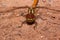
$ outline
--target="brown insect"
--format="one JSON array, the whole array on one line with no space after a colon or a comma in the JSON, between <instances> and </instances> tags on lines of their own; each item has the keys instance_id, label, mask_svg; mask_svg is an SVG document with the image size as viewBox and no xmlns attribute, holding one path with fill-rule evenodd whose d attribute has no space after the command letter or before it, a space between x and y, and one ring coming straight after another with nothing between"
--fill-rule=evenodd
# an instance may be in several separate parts
<instances>
[{"instance_id":1,"label":"brown insect","mask_svg":"<svg viewBox=\"0 0 60 40\"><path fill-rule=\"evenodd\" d=\"M27 14L23 16L27 19L23 22L22 23L20 27L22 27L24 23L28 23L26 24L31 25L35 24L34 28L33 26L34 30L37 26L37 24L36 19L40 17L40 16L37 15L36 17L35 13L35 9L33 8L29 8L28 10L28 14Z\"/></svg>"}]
</instances>

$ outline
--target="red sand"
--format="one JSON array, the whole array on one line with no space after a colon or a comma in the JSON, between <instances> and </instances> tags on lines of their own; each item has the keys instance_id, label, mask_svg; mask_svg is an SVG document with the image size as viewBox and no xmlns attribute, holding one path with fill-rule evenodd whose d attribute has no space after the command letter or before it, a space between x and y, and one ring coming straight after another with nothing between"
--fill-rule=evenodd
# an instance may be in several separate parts
<instances>
[{"instance_id":1,"label":"red sand","mask_svg":"<svg viewBox=\"0 0 60 40\"><path fill-rule=\"evenodd\" d=\"M48 0L44 3L42 2L42 0L41 1L40 0L37 6L40 6L45 8L38 8L36 9L36 14L40 14L39 16L41 16L41 18L36 19L36 21L38 25L37 25L36 29L34 30L34 28L33 27L34 25L28 25L26 23L20 28L19 26L20 26L23 21L25 21L25 17L22 16L20 16L22 13L24 13L24 15L28 13L28 9L22 8L21 9L19 8L19 9L16 9L16 7L18 8L18 7L21 7L22 6L23 7L23 6L28 6L31 7L32 4L33 2L32 0L0 0L1 3L0 3L0 40L60 40L60 1L59 0L52 0L51 3L50 2L48 2ZM46 7L48 7L46 8ZM37 10L39 10L37 11ZM41 19L42 18L42 19Z\"/></svg>"}]
</instances>

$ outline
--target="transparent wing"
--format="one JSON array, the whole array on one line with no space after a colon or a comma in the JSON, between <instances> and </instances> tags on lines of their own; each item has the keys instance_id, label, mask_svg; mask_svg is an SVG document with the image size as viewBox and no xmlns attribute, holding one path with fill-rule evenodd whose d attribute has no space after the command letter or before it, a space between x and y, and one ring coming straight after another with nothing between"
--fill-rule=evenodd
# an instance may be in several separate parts
<instances>
[{"instance_id":1,"label":"transparent wing","mask_svg":"<svg viewBox=\"0 0 60 40\"><path fill-rule=\"evenodd\" d=\"M43 15L39 8L35 10L35 14L33 14L37 17L35 18L38 19L46 20L42 17Z\"/></svg>"}]
</instances>

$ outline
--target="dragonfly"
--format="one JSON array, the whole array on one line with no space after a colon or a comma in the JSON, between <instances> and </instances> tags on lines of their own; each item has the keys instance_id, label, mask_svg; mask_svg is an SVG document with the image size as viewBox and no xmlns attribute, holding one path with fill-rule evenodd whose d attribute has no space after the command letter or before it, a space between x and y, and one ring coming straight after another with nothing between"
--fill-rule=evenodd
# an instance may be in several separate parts
<instances>
[{"instance_id":1,"label":"dragonfly","mask_svg":"<svg viewBox=\"0 0 60 40\"><path fill-rule=\"evenodd\" d=\"M34 30L37 28L38 24L36 21L36 19L40 19L39 18L43 20L47 20L43 18L42 19L41 14L37 15L39 13L35 12L36 7L37 8L43 8L56 11L60 12L60 10L57 10L46 7L39 7L41 6L37 7L37 5L39 0L34 0L34 1L31 7L21 7L22 8L28 8L28 14L24 15L21 16L23 16L27 19L20 24L22 25L18 27L22 27L24 23L29 24L27 25L31 25L35 24L33 28L34 28ZM37 14L36 15L36 13L37 13ZM19 8L20 8L20 7L19 7Z\"/></svg>"},{"instance_id":2,"label":"dragonfly","mask_svg":"<svg viewBox=\"0 0 60 40\"><path fill-rule=\"evenodd\" d=\"M28 7L28 14L27 14L23 16L27 19L26 20L22 22L20 27L22 27L24 23L28 23L26 24L31 25L35 24L34 28L33 26L34 30L35 30L37 26L37 24L36 20L38 16L35 15L35 9L38 3L38 0L34 0L34 2L31 7Z\"/></svg>"}]
</instances>

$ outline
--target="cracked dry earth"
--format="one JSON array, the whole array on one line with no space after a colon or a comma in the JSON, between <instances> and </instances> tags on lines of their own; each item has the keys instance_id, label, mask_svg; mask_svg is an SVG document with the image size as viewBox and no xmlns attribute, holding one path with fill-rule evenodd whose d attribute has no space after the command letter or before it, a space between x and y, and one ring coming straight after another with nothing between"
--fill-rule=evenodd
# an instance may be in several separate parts
<instances>
[{"instance_id":1,"label":"cracked dry earth","mask_svg":"<svg viewBox=\"0 0 60 40\"><path fill-rule=\"evenodd\" d=\"M49 5L48 6L49 2L44 3L41 1L43 0L39 1L38 6L41 6L41 8L39 8L35 9L39 11L36 11L37 14L41 14L40 15L38 15L42 17L38 19L36 19L36 21L38 24L35 30L33 28L34 25L30 25L32 26L25 24L20 28L19 25L20 27L21 23L25 20L25 17L21 16L22 12L23 14L27 14L28 13L28 9L26 8L17 8L19 7L29 5L27 6L32 6L30 5L34 2L31 0L25 0L27 1L21 0L0 0L0 40L60 40L60 4L59 6L60 2L59 0L52 0L52 3L53 4ZM27 4L28 3L30 4ZM47 8L46 9L46 7L47 7ZM44 19L41 19L42 18Z\"/></svg>"}]
</instances>

